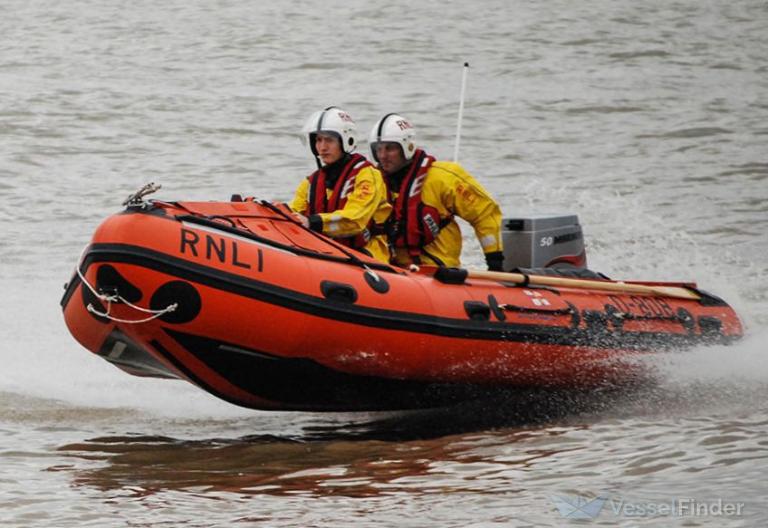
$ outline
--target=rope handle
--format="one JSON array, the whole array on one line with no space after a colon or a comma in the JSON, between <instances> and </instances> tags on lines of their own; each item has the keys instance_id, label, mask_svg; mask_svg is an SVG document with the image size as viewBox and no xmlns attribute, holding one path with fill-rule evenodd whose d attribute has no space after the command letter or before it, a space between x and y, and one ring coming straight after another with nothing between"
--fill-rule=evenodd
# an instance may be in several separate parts
<instances>
[{"instance_id":1,"label":"rope handle","mask_svg":"<svg viewBox=\"0 0 768 528\"><path fill-rule=\"evenodd\" d=\"M112 303L108 301L107 312L101 312L95 308L90 302L86 307L89 312L101 317L108 319L114 322L129 324L139 324L148 322L160 317L165 314L172 312L177 308L178 304L174 303L162 310L154 311L152 315L143 319L129 320L116 317L110 314ZM149 312L149 310L141 310L144 311Z\"/></svg>"},{"instance_id":2,"label":"rope handle","mask_svg":"<svg viewBox=\"0 0 768 528\"><path fill-rule=\"evenodd\" d=\"M87 248L87 245L81 254L76 270L78 276L84 285L88 287L92 294L99 300L107 303L107 309L104 313L98 310L90 302L86 307L87 311L96 315L118 323L137 324L149 322L166 314L175 311L178 307L178 303L173 303L162 309L156 310L141 307L132 303L118 294L119 293L108 294L97 291L93 285L86 279L80 268L83 260L83 256ZM112 303L122 303L140 312L153 314L147 318L134 320L122 319L111 315Z\"/></svg>"}]
</instances>

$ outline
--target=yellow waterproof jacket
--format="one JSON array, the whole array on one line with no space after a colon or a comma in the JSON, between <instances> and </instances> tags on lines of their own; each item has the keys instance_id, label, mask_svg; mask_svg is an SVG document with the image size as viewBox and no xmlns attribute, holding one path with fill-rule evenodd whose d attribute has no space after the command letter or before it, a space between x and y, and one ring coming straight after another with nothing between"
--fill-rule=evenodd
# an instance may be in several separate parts
<instances>
[{"instance_id":1,"label":"yellow waterproof jacket","mask_svg":"<svg viewBox=\"0 0 768 528\"><path fill-rule=\"evenodd\" d=\"M384 224L393 209L387 200L387 191L381 174L374 166L368 166L361 169L355 177L354 188L349 194L343 208L337 210L316 215L322 223L322 231L325 235L335 238L345 238L355 236L361 233L368 227L372 219L375 224ZM290 204L291 209L307 216L309 212L309 191L310 185L309 178L304 178L297 188L294 198ZM374 235L366 244L363 249L382 262L389 263L390 257L385 235ZM330 199L333 189L326 189L326 194Z\"/></svg>"},{"instance_id":2,"label":"yellow waterproof jacket","mask_svg":"<svg viewBox=\"0 0 768 528\"><path fill-rule=\"evenodd\" d=\"M421 191L422 202L437 209L442 219L457 215L471 224L485 254L502 251L501 232L502 213L498 204L483 187L460 164L444 161L434 161L428 170ZM456 220L452 220L441 229L435 239L423 248L420 256L421 264L432 265L444 265L450 267L459 267L462 248L462 234ZM396 265L405 266L411 264L412 260L405 247L396 247L393 261ZM393 203L397 196L398 189L391 189ZM430 255L441 261L436 262Z\"/></svg>"}]
</instances>

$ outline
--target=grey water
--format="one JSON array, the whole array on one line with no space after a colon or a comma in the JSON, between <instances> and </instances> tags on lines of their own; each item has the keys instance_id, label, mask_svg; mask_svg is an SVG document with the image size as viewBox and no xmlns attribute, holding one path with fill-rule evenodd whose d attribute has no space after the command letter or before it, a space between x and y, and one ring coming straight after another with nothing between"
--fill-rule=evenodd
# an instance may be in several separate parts
<instances>
[{"instance_id":1,"label":"grey water","mask_svg":"<svg viewBox=\"0 0 768 528\"><path fill-rule=\"evenodd\" d=\"M0 521L3 526L180 526L463 526L764 526L768 521L768 360L768 29L768 5L764 1L716 2L697 1L407 2L372 3L288 1L56 2L5 0L0 5ZM96 226L132 192L149 181L163 184L158 199L226 200L232 192L285 201L314 164L297 136L306 116L333 103L355 116L362 144L377 117L396 110L413 120L423 146L442 159L453 155L463 62L470 62L459 159L499 200L506 216L546 212L577 213L584 227L590 267L617 279L690 280L730 301L745 322L746 337L735 346L648 355L658 375L656 386L632 393L505 402L420 413L330 414L257 412L233 407L185 383L129 377L80 347L67 332L58 305L63 287ZM479 267L483 261L470 229L465 229L464 264Z\"/></svg>"}]
</instances>

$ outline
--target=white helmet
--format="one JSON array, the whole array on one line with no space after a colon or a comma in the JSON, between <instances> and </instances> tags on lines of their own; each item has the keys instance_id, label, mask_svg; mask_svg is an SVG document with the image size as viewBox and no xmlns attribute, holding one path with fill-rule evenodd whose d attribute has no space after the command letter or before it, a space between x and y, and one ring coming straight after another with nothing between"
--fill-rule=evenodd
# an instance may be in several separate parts
<instances>
[{"instance_id":1,"label":"white helmet","mask_svg":"<svg viewBox=\"0 0 768 528\"><path fill-rule=\"evenodd\" d=\"M390 113L381 118L374 126L370 133L369 142L374 160L378 161L376 153L376 145L380 142L392 142L400 145L405 159L410 161L416 149L415 136L415 130L410 122L406 118L394 113Z\"/></svg>"},{"instance_id":2,"label":"white helmet","mask_svg":"<svg viewBox=\"0 0 768 528\"><path fill-rule=\"evenodd\" d=\"M343 110L335 106L331 106L323 110L313 113L307 121L302 130L301 138L304 145L308 141L312 153L317 157L317 152L315 144L315 138L318 132L327 132L336 135L339 139L342 146L342 150L346 153L352 153L356 148L356 124L349 114Z\"/></svg>"}]
</instances>

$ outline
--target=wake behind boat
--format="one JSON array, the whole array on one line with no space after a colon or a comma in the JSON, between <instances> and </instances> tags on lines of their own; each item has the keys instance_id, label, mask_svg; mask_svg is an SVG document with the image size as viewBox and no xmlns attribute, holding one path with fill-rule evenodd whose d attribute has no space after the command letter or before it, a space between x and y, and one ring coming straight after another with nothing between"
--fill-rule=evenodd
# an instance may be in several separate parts
<instances>
[{"instance_id":1,"label":"wake behind boat","mask_svg":"<svg viewBox=\"0 0 768 528\"><path fill-rule=\"evenodd\" d=\"M709 343L728 343L742 336L742 326L731 306L689 283L617 282L583 269L562 270L552 265L585 263L585 255L568 247L581 233L534 236L537 246L549 247L548 268L502 273L455 270L406 270L381 263L298 225L284 206L262 201L206 202L144 201L137 195L123 212L107 218L95 232L61 301L68 330L86 348L133 375L184 379L231 403L257 409L333 411L420 408L442 406L510 391L534 389L586 389L624 384L644 375L633 357L644 352ZM506 269L519 257L536 266L541 254L519 242L531 219L506 221L508 239L518 242L506 260Z\"/></svg>"}]
</instances>

